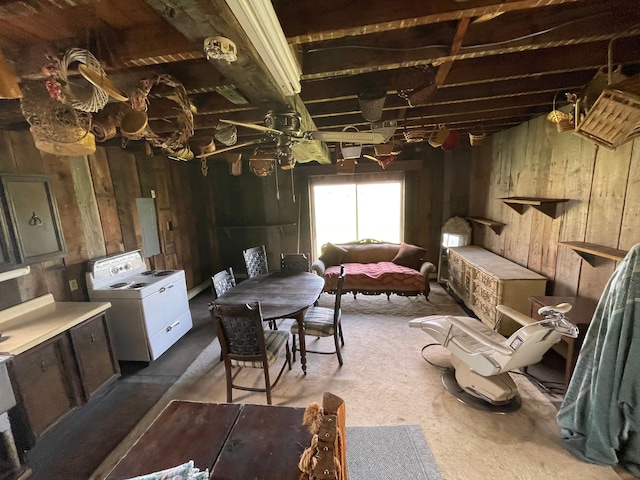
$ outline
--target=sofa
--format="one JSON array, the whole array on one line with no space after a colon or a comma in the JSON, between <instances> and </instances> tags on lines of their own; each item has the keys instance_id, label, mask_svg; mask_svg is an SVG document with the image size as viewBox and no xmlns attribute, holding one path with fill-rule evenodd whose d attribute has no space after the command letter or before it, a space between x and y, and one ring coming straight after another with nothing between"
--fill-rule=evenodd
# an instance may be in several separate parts
<instances>
[{"instance_id":1,"label":"sofa","mask_svg":"<svg viewBox=\"0 0 640 480\"><path fill-rule=\"evenodd\" d=\"M357 293L368 295L386 294L388 299L393 292L398 295L413 296L423 294L427 299L430 291L429 277L436 269L433 263L424 260L427 250L421 247L405 243L399 244L383 242L371 239L338 244L328 243L322 246L321 255L311 264L311 271L325 279L324 292L334 293L341 264L344 264L346 275L342 293L352 293L355 299Z\"/></svg>"}]
</instances>

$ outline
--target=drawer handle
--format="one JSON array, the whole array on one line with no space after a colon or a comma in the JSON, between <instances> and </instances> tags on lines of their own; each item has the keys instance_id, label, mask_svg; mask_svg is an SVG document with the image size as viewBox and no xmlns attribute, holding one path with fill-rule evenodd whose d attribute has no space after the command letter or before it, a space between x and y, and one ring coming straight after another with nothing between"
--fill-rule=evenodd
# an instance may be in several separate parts
<instances>
[{"instance_id":1,"label":"drawer handle","mask_svg":"<svg viewBox=\"0 0 640 480\"><path fill-rule=\"evenodd\" d=\"M166 332L170 332L173 328L179 325L180 321L178 320L170 325L166 328Z\"/></svg>"},{"instance_id":2,"label":"drawer handle","mask_svg":"<svg viewBox=\"0 0 640 480\"><path fill-rule=\"evenodd\" d=\"M41 370L42 372L46 372L47 366L46 362L44 360L42 361L41 362Z\"/></svg>"},{"instance_id":3,"label":"drawer handle","mask_svg":"<svg viewBox=\"0 0 640 480\"><path fill-rule=\"evenodd\" d=\"M90 336L91 342L95 342L96 341L94 333L91 333Z\"/></svg>"},{"instance_id":4,"label":"drawer handle","mask_svg":"<svg viewBox=\"0 0 640 480\"><path fill-rule=\"evenodd\" d=\"M173 288L173 284L170 285L166 287L162 287L159 291L161 293L165 292L167 289L172 288Z\"/></svg>"}]
</instances>

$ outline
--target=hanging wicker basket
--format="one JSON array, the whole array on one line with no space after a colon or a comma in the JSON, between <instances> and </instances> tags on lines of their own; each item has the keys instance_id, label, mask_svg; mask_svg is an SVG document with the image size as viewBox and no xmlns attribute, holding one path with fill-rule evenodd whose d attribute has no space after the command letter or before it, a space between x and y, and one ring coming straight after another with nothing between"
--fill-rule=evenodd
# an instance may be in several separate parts
<instances>
[{"instance_id":1,"label":"hanging wicker basket","mask_svg":"<svg viewBox=\"0 0 640 480\"><path fill-rule=\"evenodd\" d=\"M486 137L486 133L482 125L475 125L469 133L470 146L476 146L481 145L484 141Z\"/></svg>"},{"instance_id":2,"label":"hanging wicker basket","mask_svg":"<svg viewBox=\"0 0 640 480\"><path fill-rule=\"evenodd\" d=\"M358 99L362 114L365 119L370 122L375 122L381 119L386 96L386 91L379 89L368 89L359 94Z\"/></svg>"},{"instance_id":3,"label":"hanging wicker basket","mask_svg":"<svg viewBox=\"0 0 640 480\"><path fill-rule=\"evenodd\" d=\"M361 157L362 151L362 144L346 144L341 142L340 145L342 156L345 159L356 159ZM359 132L358 128L354 126L348 126L343 128L343 132L344 131L352 130L356 132Z\"/></svg>"}]
</instances>

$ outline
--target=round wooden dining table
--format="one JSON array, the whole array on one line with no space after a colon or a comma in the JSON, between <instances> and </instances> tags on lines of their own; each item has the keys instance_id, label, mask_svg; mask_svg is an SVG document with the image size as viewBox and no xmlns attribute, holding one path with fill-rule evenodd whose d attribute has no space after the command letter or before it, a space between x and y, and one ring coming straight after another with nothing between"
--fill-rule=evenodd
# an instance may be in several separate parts
<instances>
[{"instance_id":1,"label":"round wooden dining table","mask_svg":"<svg viewBox=\"0 0 640 480\"><path fill-rule=\"evenodd\" d=\"M306 375L306 350L304 316L306 309L314 303L322 292L324 287L324 279L316 274L307 272L273 272L268 274L248 278L218 297L215 302L222 305L241 304L260 302L263 320L268 321L286 318L291 318L297 320L299 327L299 345L302 369Z\"/></svg>"}]
</instances>

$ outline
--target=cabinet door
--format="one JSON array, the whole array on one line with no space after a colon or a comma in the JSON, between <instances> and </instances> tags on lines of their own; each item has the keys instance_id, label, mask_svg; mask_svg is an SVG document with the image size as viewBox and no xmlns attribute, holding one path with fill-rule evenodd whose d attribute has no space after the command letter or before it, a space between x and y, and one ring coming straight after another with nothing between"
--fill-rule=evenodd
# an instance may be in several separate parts
<instances>
[{"instance_id":1,"label":"cabinet door","mask_svg":"<svg viewBox=\"0 0 640 480\"><path fill-rule=\"evenodd\" d=\"M86 400L119 377L119 367L113 352L106 324L105 314L103 314L86 321L70 330L71 340L79 371L84 396Z\"/></svg>"},{"instance_id":2,"label":"cabinet door","mask_svg":"<svg viewBox=\"0 0 640 480\"><path fill-rule=\"evenodd\" d=\"M29 264L36 263L62 256L66 253L66 249L62 233L57 206L51 187L49 177L41 175L23 175L7 174L1 176L3 208L4 218L2 222L7 233L4 247L7 251L9 260L15 259L17 264Z\"/></svg>"},{"instance_id":3,"label":"cabinet door","mask_svg":"<svg viewBox=\"0 0 640 480\"><path fill-rule=\"evenodd\" d=\"M10 366L12 382L16 396L20 418L17 423L18 437L27 445L21 445L27 449L35 444L35 440L76 408L80 403L77 393L77 381L70 360L68 343L62 335L15 357L13 362Z\"/></svg>"}]
</instances>

